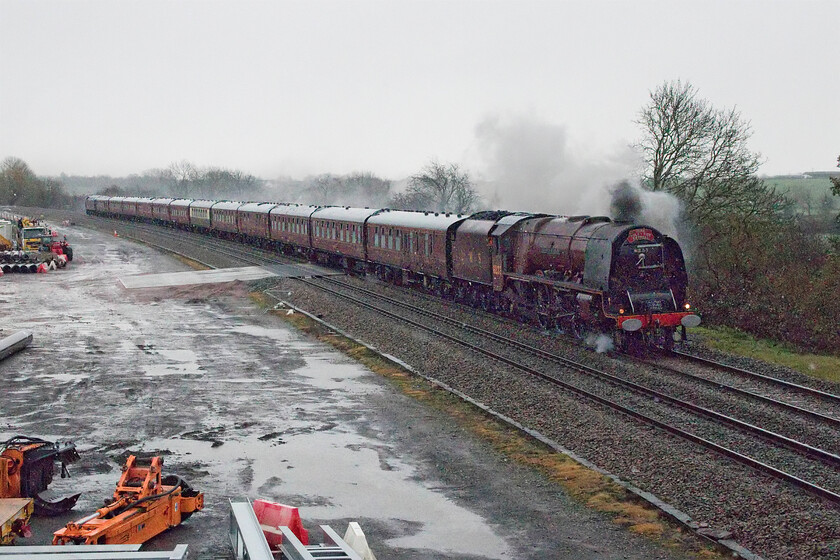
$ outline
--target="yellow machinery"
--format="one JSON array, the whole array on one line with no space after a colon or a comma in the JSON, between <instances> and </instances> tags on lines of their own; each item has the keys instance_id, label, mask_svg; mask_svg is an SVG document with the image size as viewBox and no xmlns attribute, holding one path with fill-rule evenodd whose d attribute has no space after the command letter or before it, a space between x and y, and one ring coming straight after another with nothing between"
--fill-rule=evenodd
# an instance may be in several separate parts
<instances>
[{"instance_id":1,"label":"yellow machinery","mask_svg":"<svg viewBox=\"0 0 840 560\"><path fill-rule=\"evenodd\" d=\"M28 522L34 510L34 503L32 499L26 498L4 498L0 500L0 545L4 545L13 544L16 537L21 536L28 537L30 533Z\"/></svg>"},{"instance_id":2,"label":"yellow machinery","mask_svg":"<svg viewBox=\"0 0 840 560\"><path fill-rule=\"evenodd\" d=\"M35 252L40 251L43 245L51 242L53 236L51 230L45 226L25 226L20 231L20 243L22 251L30 251Z\"/></svg>"},{"instance_id":3,"label":"yellow machinery","mask_svg":"<svg viewBox=\"0 0 840 560\"><path fill-rule=\"evenodd\" d=\"M16 248L16 240L17 236L16 225L7 220L0 220L0 251L9 251Z\"/></svg>"}]
</instances>

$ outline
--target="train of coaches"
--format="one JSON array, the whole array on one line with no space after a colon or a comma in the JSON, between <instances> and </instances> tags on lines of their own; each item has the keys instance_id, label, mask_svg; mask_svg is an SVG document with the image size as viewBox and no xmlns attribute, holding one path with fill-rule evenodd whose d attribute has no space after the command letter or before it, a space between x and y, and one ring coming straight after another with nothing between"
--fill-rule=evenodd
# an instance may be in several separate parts
<instances>
[{"instance_id":1,"label":"train of coaches","mask_svg":"<svg viewBox=\"0 0 840 560\"><path fill-rule=\"evenodd\" d=\"M324 264L358 272L373 273L393 283L418 286L436 294L549 327L556 327L579 336L592 332L611 334L622 349L646 344L670 348L677 337L685 335L685 328L699 325L700 319L686 300L687 275L681 249L675 240L650 227L601 217L580 216L572 217L504 211L482 212L470 215L332 206L155 198L92 196L86 197L87 214L149 222L207 233L302 256Z\"/></svg>"}]
</instances>

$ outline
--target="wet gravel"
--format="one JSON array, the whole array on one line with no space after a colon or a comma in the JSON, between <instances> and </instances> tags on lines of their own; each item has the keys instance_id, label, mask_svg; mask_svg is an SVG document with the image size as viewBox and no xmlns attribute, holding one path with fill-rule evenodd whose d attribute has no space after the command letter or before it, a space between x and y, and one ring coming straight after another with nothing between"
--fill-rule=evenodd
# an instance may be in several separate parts
<instances>
[{"instance_id":1,"label":"wet gravel","mask_svg":"<svg viewBox=\"0 0 840 560\"><path fill-rule=\"evenodd\" d=\"M838 509L789 486L613 412L560 391L454 345L360 309L291 280L282 281L277 289L283 298L313 313L497 410L542 433L598 465L656 495L692 516L696 521L715 529L731 532L736 541L766 558L834 558L840 556L840 517ZM658 373L651 368L617 362L606 355L598 354L559 338L439 300L366 280L353 279L366 286L396 294L453 317L591 365L625 375L670 384L671 390L695 395L703 402L715 402L715 409L730 407L727 399L699 386L672 381L657 381ZM786 430L816 445L837 449L835 430L779 414L763 405L733 407L733 415L746 415L762 425L772 424L781 431ZM785 369L744 358L725 356L689 342L689 351L770 375L837 393L837 387Z\"/></svg>"},{"instance_id":2,"label":"wet gravel","mask_svg":"<svg viewBox=\"0 0 840 560\"><path fill-rule=\"evenodd\" d=\"M649 491L713 528L730 531L737 542L768 558L831 558L840 553L840 513L836 508L798 490L687 443L531 379L515 371L414 329L410 329L291 280L282 281L279 290L285 298L409 363L426 373L557 441L600 466ZM562 340L454 305L399 290L400 296L443 313L600 368L617 368L613 359L567 343ZM779 519L799 519L802 523L779 523ZM378 285L378 289L394 292L394 288ZM376 283L353 279L369 287Z\"/></svg>"},{"instance_id":3,"label":"wet gravel","mask_svg":"<svg viewBox=\"0 0 840 560\"><path fill-rule=\"evenodd\" d=\"M422 324L478 346L491 353L502 351L504 355L527 367L537 370L574 387L629 408L646 416L682 429L826 488L834 490L840 488L840 473L826 467L821 461L799 451L788 449L770 441L754 437L750 431L683 408L669 402L668 397L675 393L671 380L665 377L652 375L645 369L639 369L644 375L617 373L616 380L631 377L642 378L644 388L655 390L655 395L636 390L616 381L608 382L600 376L550 362L541 356L513 345L500 347L499 341L467 331L462 328L464 323L459 319L456 324L434 319L404 307L402 299L389 301L374 296L364 295L374 301L377 307L399 315L407 315ZM730 417L741 416L741 407L733 400L718 397L718 412L722 411ZM680 396L690 404L698 404L695 393L709 389L702 385L699 391L697 387L684 387ZM351 284L330 280L326 285L327 289L337 289L341 293L353 295ZM316 284L325 285L323 280ZM614 367L613 370L626 368Z\"/></svg>"}]
</instances>

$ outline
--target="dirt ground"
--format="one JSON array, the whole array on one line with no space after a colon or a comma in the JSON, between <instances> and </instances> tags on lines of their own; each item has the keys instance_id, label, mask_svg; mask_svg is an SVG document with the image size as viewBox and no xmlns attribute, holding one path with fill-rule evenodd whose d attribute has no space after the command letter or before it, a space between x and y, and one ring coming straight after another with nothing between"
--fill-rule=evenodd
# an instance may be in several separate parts
<instances>
[{"instance_id":1,"label":"dirt ground","mask_svg":"<svg viewBox=\"0 0 840 560\"><path fill-rule=\"evenodd\" d=\"M73 226L65 229L77 256L68 269L44 275L7 275L0 279L1 337L20 329L34 332L33 347L1 362L0 439L19 434L76 442L83 459L69 467L73 478L56 480L50 490L55 495L84 492L74 511L65 517L35 520L35 537L20 541L25 544L45 544L57 528L96 509L111 493L127 454L164 455L166 472L177 473L206 494L206 508L183 524L148 543L147 548L161 549L187 542L192 558L229 558L227 499L239 497L265 498L298 506L309 530L325 522L342 534L348 521L359 520L378 559L533 558L640 559L681 557L623 529L569 499L561 489L529 469L513 464L462 430L453 420L412 400L354 361L288 327L284 322L260 310L247 298L248 286L242 283L136 290L124 289L118 279L134 274L188 270L186 265L146 247Z\"/></svg>"}]
</instances>

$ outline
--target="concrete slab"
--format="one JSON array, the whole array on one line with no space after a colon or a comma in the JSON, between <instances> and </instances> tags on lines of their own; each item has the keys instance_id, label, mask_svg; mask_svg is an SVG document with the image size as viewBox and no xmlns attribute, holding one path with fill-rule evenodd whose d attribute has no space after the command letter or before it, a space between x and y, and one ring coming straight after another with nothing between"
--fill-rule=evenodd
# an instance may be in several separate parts
<instances>
[{"instance_id":1,"label":"concrete slab","mask_svg":"<svg viewBox=\"0 0 840 560\"><path fill-rule=\"evenodd\" d=\"M341 275L341 272L307 264L258 266L192 271L176 272L153 274L141 274L120 278L120 282L126 289L135 289L223 283L238 281L252 281L274 276L283 277L306 277L336 275Z\"/></svg>"}]
</instances>

